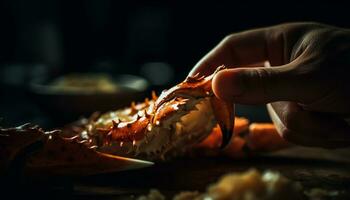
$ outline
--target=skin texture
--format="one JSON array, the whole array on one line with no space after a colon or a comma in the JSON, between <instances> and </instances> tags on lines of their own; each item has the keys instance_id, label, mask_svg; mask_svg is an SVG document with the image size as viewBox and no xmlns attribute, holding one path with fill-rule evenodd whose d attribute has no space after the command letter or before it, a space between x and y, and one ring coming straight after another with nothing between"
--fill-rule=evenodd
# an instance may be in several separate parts
<instances>
[{"instance_id":1,"label":"skin texture","mask_svg":"<svg viewBox=\"0 0 350 200\"><path fill-rule=\"evenodd\" d=\"M350 71L350 29L335 27L323 24L307 22L309 23L290 23L269 27L256 29L228 35L212 50L199 61L191 71L189 75L199 74L204 75L212 73L218 66L223 65L231 68L220 72L214 78L212 84L214 95L223 100L243 104L268 104L269 113L282 137L293 143L306 146L315 146L329 148L334 148L350 146L350 128L346 120L350 118L350 79L347 72Z\"/></svg>"}]
</instances>

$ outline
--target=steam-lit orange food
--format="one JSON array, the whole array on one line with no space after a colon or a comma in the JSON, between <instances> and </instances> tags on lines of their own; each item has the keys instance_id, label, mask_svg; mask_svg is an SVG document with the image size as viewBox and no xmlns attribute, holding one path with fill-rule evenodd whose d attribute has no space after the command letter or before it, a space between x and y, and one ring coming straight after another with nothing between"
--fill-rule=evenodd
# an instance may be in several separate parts
<instances>
[{"instance_id":1,"label":"steam-lit orange food","mask_svg":"<svg viewBox=\"0 0 350 200\"><path fill-rule=\"evenodd\" d=\"M38 171L53 174L85 175L122 170L153 165L150 161L161 160L194 152L199 149L206 149L210 152L220 152L232 156L241 154L243 148L252 144L259 148L258 141L249 142L249 135L243 135L249 130L248 119L234 117L234 107L232 103L222 101L216 98L211 89L211 82L213 77L218 71L225 70L225 67L219 67L212 75L205 77L194 76L188 78L179 84L161 93L158 98L153 92L152 98L140 103L131 103L130 107L105 113L101 115L94 115L87 119L83 119L58 131L46 132L36 126L26 125L14 128L0 129L0 141L1 145L0 154L3 159L0 160L1 169L6 170L19 158L25 158L22 167L30 173ZM272 139L276 144L280 144L278 138L269 136L277 134L273 128L268 130L268 134L260 134L260 139L254 135L251 139L257 138L263 141L264 135Z\"/></svg>"},{"instance_id":2,"label":"steam-lit orange food","mask_svg":"<svg viewBox=\"0 0 350 200\"><path fill-rule=\"evenodd\" d=\"M284 148L289 146L290 144L283 139L278 133L273 123L250 123L248 119L241 117L236 117L234 131L235 135L232 137L230 142L226 148L220 151L219 150L220 143L221 139L221 135L219 127L215 127L210 135L205 139L201 142L197 144L193 150L197 154L198 153L211 156L224 155L231 157L242 157L255 152L261 152L272 151Z\"/></svg>"}]
</instances>

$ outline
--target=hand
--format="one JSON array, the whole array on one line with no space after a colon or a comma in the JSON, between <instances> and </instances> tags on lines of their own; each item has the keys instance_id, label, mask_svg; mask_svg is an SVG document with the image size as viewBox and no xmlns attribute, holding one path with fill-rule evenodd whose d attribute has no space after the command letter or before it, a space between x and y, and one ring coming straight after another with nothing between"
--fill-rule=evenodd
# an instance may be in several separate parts
<instances>
[{"instance_id":1,"label":"hand","mask_svg":"<svg viewBox=\"0 0 350 200\"><path fill-rule=\"evenodd\" d=\"M212 87L215 95L221 99L243 104L254 104L269 103L268 110L273 121L282 137L293 143L308 146L315 146L331 148L350 146L350 128L345 119L350 117L350 78L348 73L350 69L350 30L316 23L290 23L276 26L252 30L234 34L228 36L203 58L199 62L192 70L189 75L199 74L206 75L211 73L219 66L223 64L231 68L220 72L213 79ZM268 61L272 67L262 65Z\"/></svg>"}]
</instances>

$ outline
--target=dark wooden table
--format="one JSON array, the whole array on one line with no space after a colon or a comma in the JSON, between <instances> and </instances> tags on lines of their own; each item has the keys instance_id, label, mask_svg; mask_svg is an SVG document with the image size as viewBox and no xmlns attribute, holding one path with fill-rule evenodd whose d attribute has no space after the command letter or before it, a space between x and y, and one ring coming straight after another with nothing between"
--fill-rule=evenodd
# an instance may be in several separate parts
<instances>
[{"instance_id":1,"label":"dark wooden table","mask_svg":"<svg viewBox=\"0 0 350 200\"><path fill-rule=\"evenodd\" d=\"M219 177L229 172L238 172L245 171L251 168L255 168L262 171L267 170L274 170L279 172L294 181L300 182L306 192L314 188L318 188L330 191L332 195L328 196L324 196L320 199L350 199L350 151L347 149L332 151L319 149L299 148L294 148L270 154L262 155L237 160L229 159L224 157L208 158L193 158L179 159L163 163L159 163L152 167L138 170L121 172L80 178L58 180L54 179L40 185L28 185L25 192L28 196L33 196L37 199L43 198L48 199L113 199L117 200L124 199L128 200L135 199L137 196L148 193L149 189L156 188L169 197L180 191L191 191L195 190L204 191L209 184L217 181Z\"/></svg>"}]
</instances>

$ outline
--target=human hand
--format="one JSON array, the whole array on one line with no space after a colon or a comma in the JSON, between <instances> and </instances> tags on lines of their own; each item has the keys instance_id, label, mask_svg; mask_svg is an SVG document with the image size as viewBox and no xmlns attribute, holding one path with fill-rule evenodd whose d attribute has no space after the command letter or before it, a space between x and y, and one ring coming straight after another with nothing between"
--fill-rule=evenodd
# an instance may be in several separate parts
<instances>
[{"instance_id":1,"label":"human hand","mask_svg":"<svg viewBox=\"0 0 350 200\"><path fill-rule=\"evenodd\" d=\"M229 35L202 59L198 63L192 70L189 75L199 74L206 75L211 73L219 66L223 64L231 68L220 72L213 79L212 87L215 95L222 100L245 104L257 104L268 103L268 110L273 121L282 137L293 143L308 146L315 146L331 148L350 146L350 127L345 119L350 117L350 78L348 73L350 69L350 30L316 23L289 23L270 27L257 29ZM266 60L273 67L267 67L263 65Z\"/></svg>"}]
</instances>

